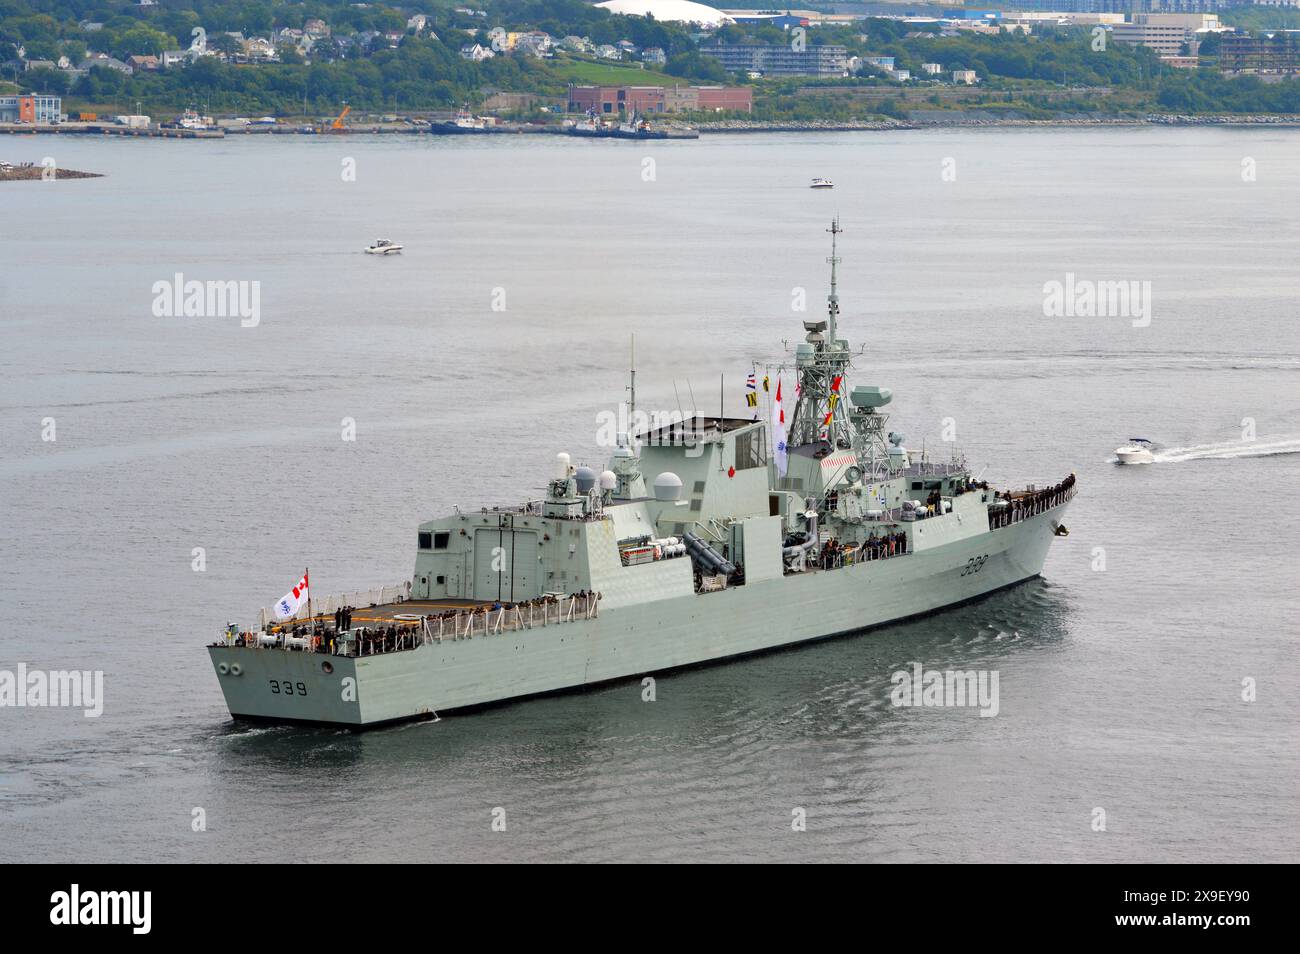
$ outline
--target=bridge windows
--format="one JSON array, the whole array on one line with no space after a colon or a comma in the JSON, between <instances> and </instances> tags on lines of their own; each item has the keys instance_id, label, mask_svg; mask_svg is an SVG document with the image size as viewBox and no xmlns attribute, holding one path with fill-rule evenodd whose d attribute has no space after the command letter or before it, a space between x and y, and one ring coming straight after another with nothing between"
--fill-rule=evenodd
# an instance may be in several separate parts
<instances>
[{"instance_id":1,"label":"bridge windows","mask_svg":"<svg viewBox=\"0 0 1300 954\"><path fill-rule=\"evenodd\" d=\"M438 532L418 531L418 549L423 550L444 550L448 548L450 537L450 531L444 531Z\"/></svg>"}]
</instances>

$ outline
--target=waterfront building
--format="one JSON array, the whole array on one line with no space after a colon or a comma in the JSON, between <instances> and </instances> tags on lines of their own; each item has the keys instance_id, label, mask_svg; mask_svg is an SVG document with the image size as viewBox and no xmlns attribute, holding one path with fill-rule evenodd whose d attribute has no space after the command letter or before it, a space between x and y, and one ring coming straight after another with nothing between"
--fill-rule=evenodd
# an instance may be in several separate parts
<instances>
[{"instance_id":1,"label":"waterfront building","mask_svg":"<svg viewBox=\"0 0 1300 954\"><path fill-rule=\"evenodd\" d=\"M569 86L568 111L575 113L593 112L603 115L615 115L634 111L640 114L706 111L725 111L752 112L752 89L748 87L700 86L575 86Z\"/></svg>"},{"instance_id":2,"label":"waterfront building","mask_svg":"<svg viewBox=\"0 0 1300 954\"><path fill-rule=\"evenodd\" d=\"M0 123L57 124L62 118L61 96L36 94L34 95L0 95Z\"/></svg>"},{"instance_id":3,"label":"waterfront building","mask_svg":"<svg viewBox=\"0 0 1300 954\"><path fill-rule=\"evenodd\" d=\"M718 59L729 72L757 72L765 76L784 75L847 75L847 48L839 45L810 46L797 50L788 45L715 44L701 47L700 52Z\"/></svg>"}]
</instances>

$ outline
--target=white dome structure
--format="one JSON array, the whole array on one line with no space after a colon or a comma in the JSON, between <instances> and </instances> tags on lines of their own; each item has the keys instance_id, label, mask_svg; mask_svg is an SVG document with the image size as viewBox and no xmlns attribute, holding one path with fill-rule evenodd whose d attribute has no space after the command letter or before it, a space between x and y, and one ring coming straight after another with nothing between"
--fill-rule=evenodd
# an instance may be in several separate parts
<instances>
[{"instance_id":1,"label":"white dome structure","mask_svg":"<svg viewBox=\"0 0 1300 954\"><path fill-rule=\"evenodd\" d=\"M717 9L691 0L608 0L595 5L614 14L641 16L652 15L657 21L693 24L712 28L734 22L731 18Z\"/></svg>"}]
</instances>

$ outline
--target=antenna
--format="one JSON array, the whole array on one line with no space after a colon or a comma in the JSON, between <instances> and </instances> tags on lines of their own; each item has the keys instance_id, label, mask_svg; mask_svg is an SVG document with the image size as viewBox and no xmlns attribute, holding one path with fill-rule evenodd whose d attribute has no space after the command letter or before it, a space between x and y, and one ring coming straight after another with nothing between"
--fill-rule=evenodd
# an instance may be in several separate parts
<instances>
[{"instance_id":1,"label":"antenna","mask_svg":"<svg viewBox=\"0 0 1300 954\"><path fill-rule=\"evenodd\" d=\"M831 265L830 293L828 297L829 340L831 348L835 348L837 340L837 317L839 311L837 289L837 266L841 261L837 254L837 235L843 231L839 226L839 220L838 215L833 219L831 227L827 230L832 236L832 255L825 260Z\"/></svg>"},{"instance_id":2,"label":"antenna","mask_svg":"<svg viewBox=\"0 0 1300 954\"><path fill-rule=\"evenodd\" d=\"M629 384L626 389L630 392L629 405L629 421L634 420L636 406L635 395L635 377L636 373L635 354L635 333L631 334L631 350L629 376Z\"/></svg>"}]
</instances>

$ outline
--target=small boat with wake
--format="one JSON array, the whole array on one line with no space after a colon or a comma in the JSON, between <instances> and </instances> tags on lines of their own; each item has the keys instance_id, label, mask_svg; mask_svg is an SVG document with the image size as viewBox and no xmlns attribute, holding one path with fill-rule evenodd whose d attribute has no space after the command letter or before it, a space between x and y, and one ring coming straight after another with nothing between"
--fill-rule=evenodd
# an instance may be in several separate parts
<instances>
[{"instance_id":1,"label":"small boat with wake","mask_svg":"<svg viewBox=\"0 0 1300 954\"><path fill-rule=\"evenodd\" d=\"M401 253L403 246L399 244L386 239L377 239L374 244L366 248L366 254L385 255Z\"/></svg>"},{"instance_id":2,"label":"small boat with wake","mask_svg":"<svg viewBox=\"0 0 1300 954\"><path fill-rule=\"evenodd\" d=\"M1143 438L1130 438L1128 443L1115 450L1116 464L1147 464L1154 463L1153 448L1151 441Z\"/></svg>"}]
</instances>

